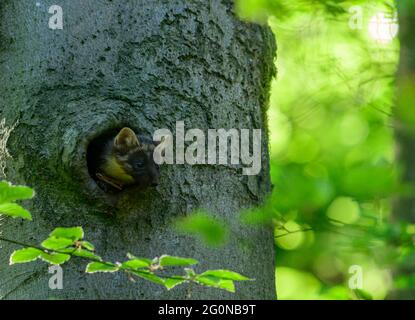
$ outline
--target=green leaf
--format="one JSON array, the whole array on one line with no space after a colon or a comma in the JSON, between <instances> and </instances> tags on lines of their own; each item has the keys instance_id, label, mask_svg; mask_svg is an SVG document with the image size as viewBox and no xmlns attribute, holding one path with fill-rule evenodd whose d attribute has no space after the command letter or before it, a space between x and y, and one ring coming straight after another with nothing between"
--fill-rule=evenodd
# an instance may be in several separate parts
<instances>
[{"instance_id":1,"label":"green leaf","mask_svg":"<svg viewBox=\"0 0 415 320\"><path fill-rule=\"evenodd\" d=\"M29 220L32 220L32 217L30 213L25 209L19 205L15 203L4 203L0 204L0 214L4 214L13 218L17 218L17 217Z\"/></svg>"},{"instance_id":2,"label":"green leaf","mask_svg":"<svg viewBox=\"0 0 415 320\"><path fill-rule=\"evenodd\" d=\"M196 213L184 218L177 220L175 224L176 229L180 232L187 234L192 235L199 238L205 243L210 246L218 246L222 245L226 242L227 238L228 230L225 223L221 222L207 214L203 211L197 211Z\"/></svg>"},{"instance_id":3,"label":"green leaf","mask_svg":"<svg viewBox=\"0 0 415 320\"><path fill-rule=\"evenodd\" d=\"M164 280L158 276L151 272L147 270L138 270L134 271L130 271L137 276L152 282L157 284L164 285Z\"/></svg>"},{"instance_id":4,"label":"green leaf","mask_svg":"<svg viewBox=\"0 0 415 320\"><path fill-rule=\"evenodd\" d=\"M145 261L148 261L151 265L152 260L150 259L138 257L135 256L130 253L127 253L127 258L132 260L133 259L137 259Z\"/></svg>"},{"instance_id":5,"label":"green leaf","mask_svg":"<svg viewBox=\"0 0 415 320\"><path fill-rule=\"evenodd\" d=\"M222 289L226 290L230 292L235 292L234 281L239 281L250 280L250 279L238 273L232 271L226 270L208 270L197 276L196 275L195 281L203 285Z\"/></svg>"},{"instance_id":6,"label":"green leaf","mask_svg":"<svg viewBox=\"0 0 415 320\"><path fill-rule=\"evenodd\" d=\"M73 227L71 228L56 228L50 235L51 237L62 238L66 238L75 241L82 239L84 237L84 233L82 227Z\"/></svg>"},{"instance_id":7,"label":"green leaf","mask_svg":"<svg viewBox=\"0 0 415 320\"><path fill-rule=\"evenodd\" d=\"M72 255L75 256L85 258L92 260L102 261L102 258L99 256L90 251L80 248L67 248L59 250L59 252L67 253Z\"/></svg>"},{"instance_id":8,"label":"green leaf","mask_svg":"<svg viewBox=\"0 0 415 320\"><path fill-rule=\"evenodd\" d=\"M65 248L72 245L74 242L73 240L65 238L58 238L54 236L51 236L42 242L41 244L44 248L52 250L57 250Z\"/></svg>"},{"instance_id":9,"label":"green leaf","mask_svg":"<svg viewBox=\"0 0 415 320\"><path fill-rule=\"evenodd\" d=\"M196 277L195 281L200 284L206 286L213 287L225 290L231 292L235 292L234 282L231 280L225 280L212 276L206 276L200 275Z\"/></svg>"},{"instance_id":10,"label":"green leaf","mask_svg":"<svg viewBox=\"0 0 415 320\"><path fill-rule=\"evenodd\" d=\"M86 270L87 273L106 272L115 272L119 270L119 266L116 265L112 263L105 262L92 262L87 265Z\"/></svg>"},{"instance_id":11,"label":"green leaf","mask_svg":"<svg viewBox=\"0 0 415 320\"><path fill-rule=\"evenodd\" d=\"M95 246L91 243L87 241L81 241L80 244L82 247L90 251L95 251Z\"/></svg>"},{"instance_id":12,"label":"green leaf","mask_svg":"<svg viewBox=\"0 0 415 320\"><path fill-rule=\"evenodd\" d=\"M46 262L47 262L54 265L59 265L64 263L70 259L70 255L58 253L52 253L50 254L42 252L40 256L40 258Z\"/></svg>"},{"instance_id":13,"label":"green leaf","mask_svg":"<svg viewBox=\"0 0 415 320\"><path fill-rule=\"evenodd\" d=\"M126 269L131 269L136 270L142 268L148 268L151 264L151 260L143 258L136 258L131 260L130 260L123 263L122 264L121 268Z\"/></svg>"},{"instance_id":14,"label":"green leaf","mask_svg":"<svg viewBox=\"0 0 415 320\"><path fill-rule=\"evenodd\" d=\"M39 257L42 252L41 250L34 248L26 248L14 251L10 257L10 265L21 263L25 263L29 262L34 261Z\"/></svg>"},{"instance_id":15,"label":"green leaf","mask_svg":"<svg viewBox=\"0 0 415 320\"><path fill-rule=\"evenodd\" d=\"M172 277L165 279L164 278L164 283L165 287L169 290L173 289L173 288L182 283L187 281L187 279L181 276L172 276Z\"/></svg>"},{"instance_id":16,"label":"green leaf","mask_svg":"<svg viewBox=\"0 0 415 320\"><path fill-rule=\"evenodd\" d=\"M17 200L23 200L30 199L34 196L34 192L31 188L24 186L14 186L12 185L8 182L4 181L0 181L0 204L11 202L13 202Z\"/></svg>"},{"instance_id":17,"label":"green leaf","mask_svg":"<svg viewBox=\"0 0 415 320\"><path fill-rule=\"evenodd\" d=\"M373 300L373 299L372 295L368 292L364 290L360 289L356 289L354 290L353 290L356 295L358 299L363 300Z\"/></svg>"},{"instance_id":18,"label":"green leaf","mask_svg":"<svg viewBox=\"0 0 415 320\"><path fill-rule=\"evenodd\" d=\"M230 280L222 280L217 287L218 288L234 293L235 291L235 289L234 282Z\"/></svg>"},{"instance_id":19,"label":"green leaf","mask_svg":"<svg viewBox=\"0 0 415 320\"><path fill-rule=\"evenodd\" d=\"M190 258L185 258L173 256L166 255L162 255L159 259L159 262L160 266L164 267L169 266L188 266L197 264L198 262L197 260Z\"/></svg>"},{"instance_id":20,"label":"green leaf","mask_svg":"<svg viewBox=\"0 0 415 320\"><path fill-rule=\"evenodd\" d=\"M219 279L228 280L242 281L246 280L250 280L250 279L238 273L232 271L226 270L208 270L199 275L201 276L207 276L214 277Z\"/></svg>"},{"instance_id":21,"label":"green leaf","mask_svg":"<svg viewBox=\"0 0 415 320\"><path fill-rule=\"evenodd\" d=\"M87 250L81 249L83 248L78 248L72 253L74 256L86 258L95 260L102 261L102 258L99 256Z\"/></svg>"}]
</instances>

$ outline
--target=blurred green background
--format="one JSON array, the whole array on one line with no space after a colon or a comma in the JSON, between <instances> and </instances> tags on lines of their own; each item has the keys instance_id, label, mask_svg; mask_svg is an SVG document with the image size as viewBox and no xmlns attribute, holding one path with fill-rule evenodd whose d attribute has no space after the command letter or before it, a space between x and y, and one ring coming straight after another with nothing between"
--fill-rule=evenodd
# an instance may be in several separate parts
<instances>
[{"instance_id":1,"label":"blurred green background","mask_svg":"<svg viewBox=\"0 0 415 320\"><path fill-rule=\"evenodd\" d=\"M399 42L397 38L397 13L392 1L327 1L241 0L236 2L236 10L242 18L270 25L276 37L278 47L276 63L278 74L273 82L268 116L270 135L271 173L274 189L268 204L251 215L251 220L271 220L275 227L276 261L276 284L279 299L385 299L394 287L412 287L415 278L407 276L392 280L393 267L414 258L412 244L415 225L401 222L390 224L391 198L404 188L398 184L398 168L395 163L393 124L391 116L395 90L394 81L399 59ZM353 277L361 275L361 284Z\"/></svg>"},{"instance_id":2,"label":"blurred green background","mask_svg":"<svg viewBox=\"0 0 415 320\"><path fill-rule=\"evenodd\" d=\"M415 299L415 121L415 94L415 2L411 0L335 0L236 0L234 9L242 19L269 25L274 32L278 48L276 62L277 74L271 85L271 96L267 114L270 142L272 194L263 206L243 213L242 222L252 224L271 224L275 231L277 299ZM214 219L205 212L199 212L178 223L178 230L195 235L208 245L215 246L226 240L229 227Z\"/></svg>"}]
</instances>

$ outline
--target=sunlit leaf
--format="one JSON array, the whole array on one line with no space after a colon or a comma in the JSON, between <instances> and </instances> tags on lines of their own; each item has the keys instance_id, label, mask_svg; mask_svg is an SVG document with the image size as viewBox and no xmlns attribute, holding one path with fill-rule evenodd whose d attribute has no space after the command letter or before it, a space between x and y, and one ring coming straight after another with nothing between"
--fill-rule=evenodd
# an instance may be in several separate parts
<instances>
[{"instance_id":1,"label":"sunlit leaf","mask_svg":"<svg viewBox=\"0 0 415 320\"><path fill-rule=\"evenodd\" d=\"M80 241L80 245L84 248L90 251L94 251L95 250L95 246L91 243L87 241Z\"/></svg>"},{"instance_id":2,"label":"sunlit leaf","mask_svg":"<svg viewBox=\"0 0 415 320\"><path fill-rule=\"evenodd\" d=\"M92 262L87 265L86 270L87 273L105 272L111 272L109 273L115 272L119 270L119 266L116 265L111 263L97 262Z\"/></svg>"},{"instance_id":3,"label":"sunlit leaf","mask_svg":"<svg viewBox=\"0 0 415 320\"><path fill-rule=\"evenodd\" d=\"M52 250L57 250L68 247L68 246L72 245L74 241L70 239L66 238L58 238L54 236L51 236L42 242L41 244L44 248Z\"/></svg>"},{"instance_id":4,"label":"sunlit leaf","mask_svg":"<svg viewBox=\"0 0 415 320\"><path fill-rule=\"evenodd\" d=\"M159 258L159 262L160 266L164 267L169 266L189 266L197 264L198 262L197 260L190 258L185 258L173 256L165 255L164 255Z\"/></svg>"},{"instance_id":5,"label":"sunlit leaf","mask_svg":"<svg viewBox=\"0 0 415 320\"><path fill-rule=\"evenodd\" d=\"M238 273L228 270L208 270L199 275L201 276L208 276L218 278L218 279L231 280L239 281L250 280L249 278L242 275Z\"/></svg>"},{"instance_id":6,"label":"sunlit leaf","mask_svg":"<svg viewBox=\"0 0 415 320\"><path fill-rule=\"evenodd\" d=\"M102 261L102 258L94 253L90 251L80 248L65 248L67 249L62 249L58 251L60 252L67 253L73 256L85 258L92 260L95 260Z\"/></svg>"},{"instance_id":7,"label":"sunlit leaf","mask_svg":"<svg viewBox=\"0 0 415 320\"><path fill-rule=\"evenodd\" d=\"M368 292L364 290L360 289L356 289L354 290L353 290L356 295L358 299L365 300L373 300L373 299L372 295Z\"/></svg>"},{"instance_id":8,"label":"sunlit leaf","mask_svg":"<svg viewBox=\"0 0 415 320\"><path fill-rule=\"evenodd\" d=\"M8 182L4 181L0 181L0 204L17 201L18 200L23 200L30 199L34 196L34 192L31 188L24 186L14 186L12 185Z\"/></svg>"},{"instance_id":9,"label":"sunlit leaf","mask_svg":"<svg viewBox=\"0 0 415 320\"><path fill-rule=\"evenodd\" d=\"M200 275L198 276L197 276L195 280L196 282L206 286L213 287L226 290L227 291L231 292L235 292L235 289L234 284L232 280L224 280L220 278L214 276L204 275L206 276Z\"/></svg>"},{"instance_id":10,"label":"sunlit leaf","mask_svg":"<svg viewBox=\"0 0 415 320\"><path fill-rule=\"evenodd\" d=\"M162 278L147 270L139 270L135 271L131 271L133 274L139 277L155 283L157 284L164 285L164 281Z\"/></svg>"},{"instance_id":11,"label":"sunlit leaf","mask_svg":"<svg viewBox=\"0 0 415 320\"><path fill-rule=\"evenodd\" d=\"M82 239L84 237L84 233L82 227L77 227L65 228L59 227L61 228L56 228L50 235L51 237L62 238L66 238L75 241Z\"/></svg>"},{"instance_id":12,"label":"sunlit leaf","mask_svg":"<svg viewBox=\"0 0 415 320\"><path fill-rule=\"evenodd\" d=\"M226 242L227 238L227 229L224 223L219 221L202 211L199 211L189 216L176 221L176 229L180 232L187 234L193 235L199 238L208 245L213 246L217 246L222 245Z\"/></svg>"},{"instance_id":13,"label":"sunlit leaf","mask_svg":"<svg viewBox=\"0 0 415 320\"><path fill-rule=\"evenodd\" d=\"M48 253L43 252L40 254L40 258L46 262L47 262L54 265L59 265L64 263L70 259L70 255L58 253L52 253L48 254Z\"/></svg>"},{"instance_id":14,"label":"sunlit leaf","mask_svg":"<svg viewBox=\"0 0 415 320\"><path fill-rule=\"evenodd\" d=\"M32 220L32 217L29 211L28 211L19 205L15 203L4 203L0 204L0 214L3 214L9 216L13 218L21 218L29 220Z\"/></svg>"},{"instance_id":15,"label":"sunlit leaf","mask_svg":"<svg viewBox=\"0 0 415 320\"><path fill-rule=\"evenodd\" d=\"M148 268L151 264L151 260L147 259L140 258L136 258L122 263L121 267L125 269L131 269L136 270L142 268Z\"/></svg>"},{"instance_id":16,"label":"sunlit leaf","mask_svg":"<svg viewBox=\"0 0 415 320\"><path fill-rule=\"evenodd\" d=\"M187 281L186 280L184 277L180 276L173 276L164 280L164 284L169 291L178 285L183 283Z\"/></svg>"},{"instance_id":17,"label":"sunlit leaf","mask_svg":"<svg viewBox=\"0 0 415 320\"><path fill-rule=\"evenodd\" d=\"M37 260L37 258L41 255L42 251L38 249L34 248L23 248L25 249L21 249L14 251L10 257L10 265L21 263L25 263Z\"/></svg>"}]
</instances>

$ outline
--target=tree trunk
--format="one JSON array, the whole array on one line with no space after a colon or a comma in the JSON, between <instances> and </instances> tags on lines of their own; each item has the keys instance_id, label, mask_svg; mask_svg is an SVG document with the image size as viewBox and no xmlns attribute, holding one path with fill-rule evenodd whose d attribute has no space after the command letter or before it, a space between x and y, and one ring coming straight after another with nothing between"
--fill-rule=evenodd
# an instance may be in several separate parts
<instances>
[{"instance_id":1,"label":"tree trunk","mask_svg":"<svg viewBox=\"0 0 415 320\"><path fill-rule=\"evenodd\" d=\"M414 108L415 104L415 43L413 35L415 28L415 4L410 0L403 0L397 2L399 17L401 50L400 51L400 62L397 77L397 102L395 112L395 138L397 150L397 157L398 163L402 172L402 184L413 189L415 181L415 112ZM415 223L415 195L412 189L410 192L405 192L395 199L393 209L393 219L398 222ZM395 290L391 293L390 298L399 299L415 299L415 289L403 289L401 290ZM398 267L394 271L395 277L409 275L413 274L414 265L406 263Z\"/></svg>"},{"instance_id":2,"label":"tree trunk","mask_svg":"<svg viewBox=\"0 0 415 320\"><path fill-rule=\"evenodd\" d=\"M4 237L38 244L55 227L83 226L88 240L95 244L100 255L109 261L123 261L128 251L137 256L152 257L167 254L191 257L199 260L198 270L228 268L251 277L256 281L238 284L235 294L213 289L184 286L169 291L144 281L130 283L124 274L84 274L85 262L75 258L63 267L63 290L50 290L47 284L51 275L44 263L38 262L25 265L8 266L8 256L17 246L3 244L0 253L0 297L7 299L184 299L190 297L194 299L271 299L275 298L273 232L270 227L252 228L239 224L238 214L241 209L258 205L270 190L269 164L265 116L270 79L273 73L274 39L269 28L239 21L234 15L231 1L223 0L198 1L124 0L59 0L64 15L63 30L49 28L49 7L55 1L23 1L1 0L0 8L0 119L5 119L7 127L15 126L7 143L9 158L4 147L1 154L6 166L7 181L32 186L36 191L36 197L25 205L33 214L34 222L4 219L0 228ZM108 131L127 126L150 136L158 128L168 128L174 133L176 120L185 120L186 129L231 128L264 129L262 136L262 170L258 176L243 176L239 165L165 165L161 167L161 180L158 187L144 190L132 188L115 195L106 194L89 175L87 165L87 146L93 139ZM171 223L174 218L184 216L198 208L203 208L228 222L232 230L228 244L220 249L207 248L199 241L176 233ZM2 142L7 142L7 135L2 135Z\"/></svg>"}]
</instances>

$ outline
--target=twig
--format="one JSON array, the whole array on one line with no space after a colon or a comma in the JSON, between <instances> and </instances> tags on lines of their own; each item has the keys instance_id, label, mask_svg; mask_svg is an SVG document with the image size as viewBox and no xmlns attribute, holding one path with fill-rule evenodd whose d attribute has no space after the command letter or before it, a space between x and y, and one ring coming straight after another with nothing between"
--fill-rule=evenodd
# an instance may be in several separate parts
<instances>
[{"instance_id":1,"label":"twig","mask_svg":"<svg viewBox=\"0 0 415 320\"><path fill-rule=\"evenodd\" d=\"M32 248L37 249L45 253L49 254L51 253L64 254L68 255L72 257L80 258L84 260L98 262L104 265L111 267L117 266L117 264L103 261L97 258L77 256L70 252L65 252L57 250L51 250L47 249L34 245L28 244L14 240L8 239L9 238L0 237L0 241L2 241L28 248ZM130 275L132 273L139 273L147 275L147 273L141 270L137 270L129 267L124 267L120 269ZM179 276L169 276L171 277L158 275L157 276L162 279L183 279ZM73 248L75 252L78 248ZM186 280L192 280L188 279Z\"/></svg>"},{"instance_id":2,"label":"twig","mask_svg":"<svg viewBox=\"0 0 415 320\"><path fill-rule=\"evenodd\" d=\"M274 236L275 239L279 238L292 234L300 232L304 232L313 231L313 229L312 228L298 229L300 230L290 231L289 230L285 228L283 229L287 232L285 234L281 234L281 235Z\"/></svg>"}]
</instances>

